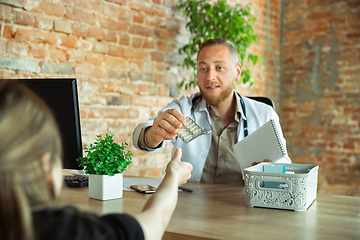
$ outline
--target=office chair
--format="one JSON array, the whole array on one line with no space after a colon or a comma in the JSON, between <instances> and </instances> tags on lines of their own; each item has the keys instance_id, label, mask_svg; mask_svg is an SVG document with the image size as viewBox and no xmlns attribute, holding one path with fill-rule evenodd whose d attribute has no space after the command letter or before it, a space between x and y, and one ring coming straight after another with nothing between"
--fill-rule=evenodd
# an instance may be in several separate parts
<instances>
[{"instance_id":1,"label":"office chair","mask_svg":"<svg viewBox=\"0 0 360 240\"><path fill-rule=\"evenodd\" d=\"M246 97L257 101L262 102L270 106L275 110L275 106L274 102L270 99L266 97L252 96L250 96Z\"/></svg>"}]
</instances>

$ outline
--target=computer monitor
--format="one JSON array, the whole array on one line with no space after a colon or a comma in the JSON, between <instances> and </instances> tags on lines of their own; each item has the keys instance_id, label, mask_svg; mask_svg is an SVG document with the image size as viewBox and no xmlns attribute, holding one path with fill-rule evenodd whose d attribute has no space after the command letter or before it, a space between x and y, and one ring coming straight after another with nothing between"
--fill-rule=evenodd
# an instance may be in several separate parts
<instances>
[{"instance_id":1,"label":"computer monitor","mask_svg":"<svg viewBox=\"0 0 360 240\"><path fill-rule=\"evenodd\" d=\"M62 140L63 150L63 165L64 169L83 169L79 167L76 159L83 156L82 145L80 121L78 100L77 81L75 78L50 78L48 79L15 79L19 82L25 85L36 93L42 98L52 111L58 124Z\"/></svg>"}]
</instances>

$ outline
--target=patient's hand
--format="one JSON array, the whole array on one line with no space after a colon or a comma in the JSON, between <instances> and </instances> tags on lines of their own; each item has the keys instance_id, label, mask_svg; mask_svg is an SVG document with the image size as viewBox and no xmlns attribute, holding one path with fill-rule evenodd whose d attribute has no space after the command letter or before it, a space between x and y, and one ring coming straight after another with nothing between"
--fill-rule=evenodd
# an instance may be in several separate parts
<instances>
[{"instance_id":1,"label":"patient's hand","mask_svg":"<svg viewBox=\"0 0 360 240\"><path fill-rule=\"evenodd\" d=\"M260 163L261 162L254 162L253 161L252 166L254 166ZM262 162L273 162L271 161L267 159L266 159Z\"/></svg>"}]
</instances>

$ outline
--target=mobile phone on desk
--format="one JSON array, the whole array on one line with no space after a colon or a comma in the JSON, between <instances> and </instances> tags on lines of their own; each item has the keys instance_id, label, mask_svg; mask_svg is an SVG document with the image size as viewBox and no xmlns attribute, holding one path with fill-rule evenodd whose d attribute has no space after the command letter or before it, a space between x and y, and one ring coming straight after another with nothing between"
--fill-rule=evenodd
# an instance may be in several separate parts
<instances>
[{"instance_id":1,"label":"mobile phone on desk","mask_svg":"<svg viewBox=\"0 0 360 240\"><path fill-rule=\"evenodd\" d=\"M130 185L130 188L135 190L141 193L147 193L145 194L152 193L156 192L157 188L153 186L147 184L143 184L141 185Z\"/></svg>"}]
</instances>

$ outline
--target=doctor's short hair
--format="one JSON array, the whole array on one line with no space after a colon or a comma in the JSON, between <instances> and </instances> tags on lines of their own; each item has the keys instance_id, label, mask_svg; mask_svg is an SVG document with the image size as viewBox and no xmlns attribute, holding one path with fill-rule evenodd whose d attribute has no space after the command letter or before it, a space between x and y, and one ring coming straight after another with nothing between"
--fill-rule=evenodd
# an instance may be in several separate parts
<instances>
[{"instance_id":1,"label":"doctor's short hair","mask_svg":"<svg viewBox=\"0 0 360 240\"><path fill-rule=\"evenodd\" d=\"M239 59L238 55L239 55L236 48L232 42L224 38L217 37L215 38L206 40L200 47L199 52L198 50L197 60L198 58L200 53L203 48L208 47L215 46L219 45L224 46L228 48L230 53L232 56L234 65L236 65L239 63Z\"/></svg>"}]
</instances>

